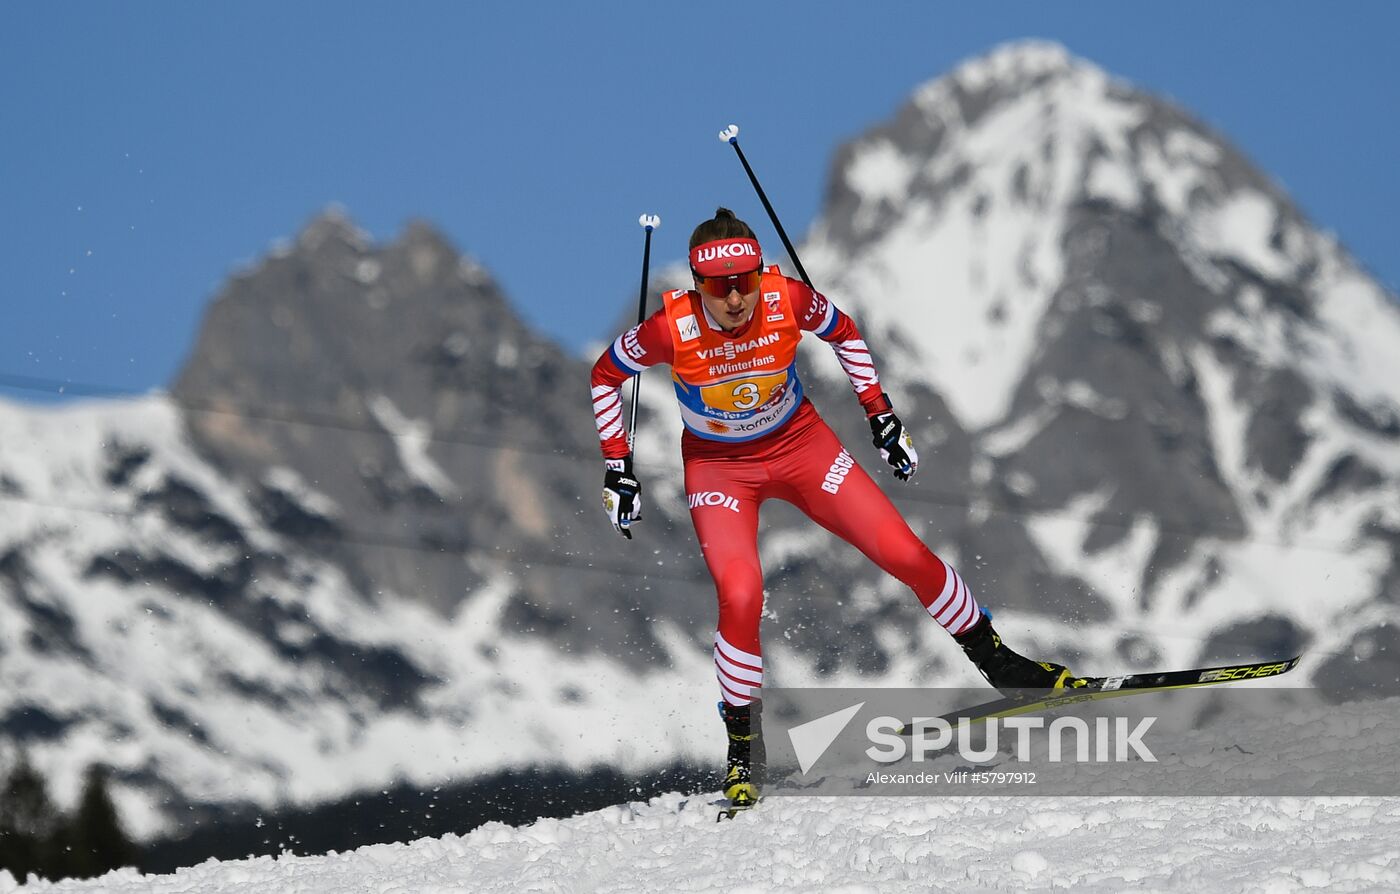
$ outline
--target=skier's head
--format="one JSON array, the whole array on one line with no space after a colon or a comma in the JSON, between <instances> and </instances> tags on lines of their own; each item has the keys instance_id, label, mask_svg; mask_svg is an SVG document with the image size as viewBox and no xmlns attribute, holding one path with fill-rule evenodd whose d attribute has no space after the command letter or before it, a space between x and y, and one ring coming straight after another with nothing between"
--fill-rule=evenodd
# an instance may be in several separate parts
<instances>
[{"instance_id":1,"label":"skier's head","mask_svg":"<svg viewBox=\"0 0 1400 894\"><path fill-rule=\"evenodd\" d=\"M718 208L714 217L701 223L692 233L689 244L691 269L695 285L712 317L726 330L736 329L748 322L758 299L762 267L762 252L753 230L729 209Z\"/></svg>"}]
</instances>

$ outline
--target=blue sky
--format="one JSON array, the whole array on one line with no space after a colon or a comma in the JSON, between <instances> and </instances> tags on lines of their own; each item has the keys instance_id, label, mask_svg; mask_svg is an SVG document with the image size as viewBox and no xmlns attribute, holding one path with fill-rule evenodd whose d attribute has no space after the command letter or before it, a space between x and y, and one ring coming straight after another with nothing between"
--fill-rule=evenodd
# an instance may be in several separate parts
<instances>
[{"instance_id":1,"label":"blue sky","mask_svg":"<svg viewBox=\"0 0 1400 894\"><path fill-rule=\"evenodd\" d=\"M890 116L916 86L1003 41L1031 37L1055 40L1131 83L1174 99L1223 133L1283 185L1315 223L1334 232L1392 292L1400 285L1394 218L1400 203L1400 56L1393 49L1400 3L883 3L860 9L849 3L574 4L482 3L38 3L0 7L0 397L52 400L48 381L135 392L169 383L190 348L203 311L229 273L257 259L329 204L338 203L379 241L395 238L410 218L425 218L493 272L526 319L573 350L602 337L635 301L644 210L664 217L654 248L657 263L680 258L689 229L722 202L757 223L764 217L734 157L714 134L732 120L789 232L798 239L819 211L830 159L837 145Z\"/></svg>"}]
</instances>

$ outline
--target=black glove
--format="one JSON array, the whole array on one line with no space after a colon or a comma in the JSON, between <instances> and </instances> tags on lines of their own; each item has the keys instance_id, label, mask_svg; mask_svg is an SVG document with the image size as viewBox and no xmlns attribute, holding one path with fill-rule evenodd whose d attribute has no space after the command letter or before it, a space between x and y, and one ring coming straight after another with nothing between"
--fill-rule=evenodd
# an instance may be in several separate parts
<instances>
[{"instance_id":1,"label":"black glove","mask_svg":"<svg viewBox=\"0 0 1400 894\"><path fill-rule=\"evenodd\" d=\"M894 476L903 481L907 481L916 473L918 466L918 454L907 431L893 411L885 411L869 418L874 444L880 451L883 459L892 467Z\"/></svg>"},{"instance_id":2,"label":"black glove","mask_svg":"<svg viewBox=\"0 0 1400 894\"><path fill-rule=\"evenodd\" d=\"M630 525L641 518L640 482L632 474L632 460L630 455L620 459L607 459L603 493L604 507L614 528L626 538L631 539Z\"/></svg>"}]
</instances>

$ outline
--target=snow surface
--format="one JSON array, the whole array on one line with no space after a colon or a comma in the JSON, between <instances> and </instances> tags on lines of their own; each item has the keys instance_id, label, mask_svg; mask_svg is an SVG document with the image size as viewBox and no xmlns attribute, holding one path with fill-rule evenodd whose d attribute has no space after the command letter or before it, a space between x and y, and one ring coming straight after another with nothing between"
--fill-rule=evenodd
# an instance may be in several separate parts
<instances>
[{"instance_id":1,"label":"snow surface","mask_svg":"<svg viewBox=\"0 0 1400 894\"><path fill-rule=\"evenodd\" d=\"M1280 279L1294 275L1296 265L1287 255L1271 247L1270 238L1277 223L1279 211L1274 201L1258 191L1246 189L1230 194L1223 203L1196 217L1194 223L1199 231L1193 235L1202 245L1209 245L1219 254L1235 258L1265 276Z\"/></svg>"},{"instance_id":2,"label":"snow surface","mask_svg":"<svg viewBox=\"0 0 1400 894\"><path fill-rule=\"evenodd\" d=\"M121 869L98 880L20 885L0 871L0 894L101 891L110 894L292 894L296 892L375 892L379 894L432 894L436 892L813 891L878 892L1071 890L1086 892L1163 891L1380 891L1400 889L1400 800L1377 798L1103 798L959 797L937 798L771 798L752 813L718 824L712 797L672 794L562 820L545 819L519 829L492 822L465 835L371 846L343 854L206 863L158 877Z\"/></svg>"},{"instance_id":3,"label":"snow surface","mask_svg":"<svg viewBox=\"0 0 1400 894\"><path fill-rule=\"evenodd\" d=\"M717 824L717 794L670 794L560 820L546 819L518 828L492 822L463 835L363 847L350 853L207 862L166 876L144 876L128 868L95 880L19 884L0 871L0 894L83 891L214 894L345 891L408 894L467 891L931 891L1072 889L1078 891L1293 891L1324 887L1333 891L1379 891L1400 889L1400 797L1026 797L770 797L753 812ZM1290 725L1271 712L1229 725L1231 741L1253 741L1256 733L1285 744L1261 766L1258 757L1239 757L1242 776L1328 781L1369 780L1376 767L1396 767L1395 700L1305 708L1302 722L1326 722L1329 735L1314 738L1289 736ZM1202 743L1217 742L1219 728L1183 731L1150 768L1186 791L1219 763ZM1110 790L1126 765L1105 765L1100 783L1085 790Z\"/></svg>"},{"instance_id":4,"label":"snow surface","mask_svg":"<svg viewBox=\"0 0 1400 894\"><path fill-rule=\"evenodd\" d=\"M439 495L446 497L457 496L457 489L451 479L427 454L432 441L432 430L430 423L405 417L387 396L377 394L369 402L369 407L375 417L394 440L401 465L414 479Z\"/></svg>"}]
</instances>

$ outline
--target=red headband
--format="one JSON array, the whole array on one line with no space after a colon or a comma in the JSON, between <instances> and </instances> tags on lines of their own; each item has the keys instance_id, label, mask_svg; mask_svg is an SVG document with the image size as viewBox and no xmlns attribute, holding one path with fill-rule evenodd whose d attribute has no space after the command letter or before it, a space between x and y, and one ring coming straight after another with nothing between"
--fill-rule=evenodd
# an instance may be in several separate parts
<instances>
[{"instance_id":1,"label":"red headband","mask_svg":"<svg viewBox=\"0 0 1400 894\"><path fill-rule=\"evenodd\" d=\"M762 266L761 248L756 240L745 238L737 238L706 242L690 250L690 262L692 269L702 277L724 277L752 271Z\"/></svg>"}]
</instances>

